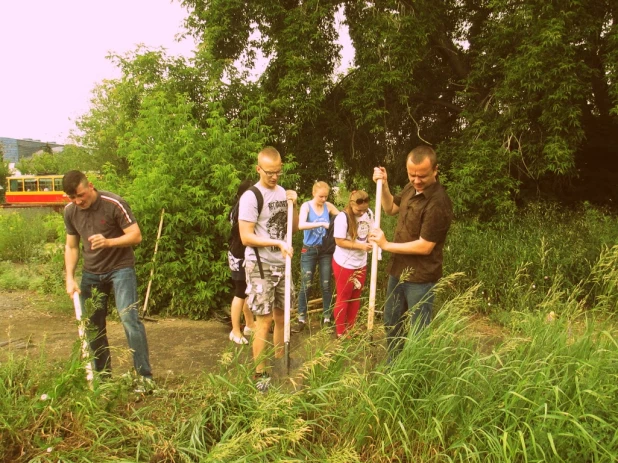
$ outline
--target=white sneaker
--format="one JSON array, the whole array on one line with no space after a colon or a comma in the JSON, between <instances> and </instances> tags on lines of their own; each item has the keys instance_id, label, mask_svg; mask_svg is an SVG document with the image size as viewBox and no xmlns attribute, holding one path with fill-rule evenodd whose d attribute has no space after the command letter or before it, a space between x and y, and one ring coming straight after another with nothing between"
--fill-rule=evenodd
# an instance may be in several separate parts
<instances>
[{"instance_id":1,"label":"white sneaker","mask_svg":"<svg viewBox=\"0 0 618 463\"><path fill-rule=\"evenodd\" d=\"M263 374L258 376L255 382L256 389L260 392L262 393L266 393L269 389L271 384L271 380L270 376Z\"/></svg>"},{"instance_id":2,"label":"white sneaker","mask_svg":"<svg viewBox=\"0 0 618 463\"><path fill-rule=\"evenodd\" d=\"M243 334L246 336L250 336L253 332L253 328L252 330L249 326L245 326L243 332Z\"/></svg>"},{"instance_id":3,"label":"white sneaker","mask_svg":"<svg viewBox=\"0 0 618 463\"><path fill-rule=\"evenodd\" d=\"M229 340L235 342L236 344L243 345L248 344L248 340L244 337L243 336L237 337L232 333L234 332L230 332L229 336Z\"/></svg>"}]
</instances>

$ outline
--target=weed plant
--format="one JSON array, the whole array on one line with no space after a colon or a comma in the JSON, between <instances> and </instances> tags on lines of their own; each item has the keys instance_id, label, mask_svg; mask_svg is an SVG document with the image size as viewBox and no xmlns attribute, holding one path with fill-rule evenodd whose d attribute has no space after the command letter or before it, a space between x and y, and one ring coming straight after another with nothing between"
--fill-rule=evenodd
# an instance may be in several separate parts
<instances>
[{"instance_id":1,"label":"weed plant","mask_svg":"<svg viewBox=\"0 0 618 463\"><path fill-rule=\"evenodd\" d=\"M222 356L219 370L188 378L157 378L160 390L149 396L134 393L131 380L121 376L88 389L77 342L71 362L55 364L46 360L11 357L0 365L0 461L97 461L218 462L309 461L332 462L531 462L564 461L611 462L618 460L618 339L615 321L618 257L616 220L588 208L571 214L539 206L522 215L520 220L498 224L455 223L448 241L446 278L439 284L435 318L428 329L417 335L410 335L400 356L392 364L385 364L382 337L361 334L336 342L321 333L316 335L303 365L288 378L279 378L266 395L256 391L251 378L251 364L233 347ZM478 313L509 313L502 337L490 341L473 329Z\"/></svg>"}]
</instances>

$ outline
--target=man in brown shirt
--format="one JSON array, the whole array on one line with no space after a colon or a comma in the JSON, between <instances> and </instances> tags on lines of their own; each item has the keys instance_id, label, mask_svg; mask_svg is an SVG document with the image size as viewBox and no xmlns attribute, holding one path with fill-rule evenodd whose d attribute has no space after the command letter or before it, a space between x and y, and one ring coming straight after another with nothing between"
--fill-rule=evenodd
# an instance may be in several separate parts
<instances>
[{"instance_id":1,"label":"man in brown shirt","mask_svg":"<svg viewBox=\"0 0 618 463\"><path fill-rule=\"evenodd\" d=\"M453 215L451 201L437 178L438 169L436 153L430 146L421 145L408 154L406 165L409 182L399 194L393 196L389 189L386 170L382 167L374 168L373 180L383 180L382 197L382 206L386 214L393 215L399 214L393 242L387 241L382 230L376 229L370 235L370 240L377 243L380 248L392 254L387 270L389 274L384 319L389 357L389 361L393 360L402 349L406 334L404 327L405 315L409 309L416 308L409 319L414 330L421 330L431 322L434 295L433 288L442 275L443 248Z\"/></svg>"},{"instance_id":2,"label":"man in brown shirt","mask_svg":"<svg viewBox=\"0 0 618 463\"><path fill-rule=\"evenodd\" d=\"M122 197L108 192L96 190L82 172L74 170L66 173L63 178L63 189L71 201L64 209L64 220L67 234L65 250L66 290L71 298L75 292L80 293L82 307L88 308L85 304L87 300L92 300L94 291L99 292L89 317L89 342L94 355L95 370L109 376L111 368L111 359L106 331L107 302L113 288L115 302L133 357L135 369L142 379L140 390L153 387L152 376L145 329L138 315L138 301L134 254L132 247L140 243L142 238L140 229L130 207ZM75 272L80 253L80 240L83 257L83 269L80 285L75 278Z\"/></svg>"}]
</instances>

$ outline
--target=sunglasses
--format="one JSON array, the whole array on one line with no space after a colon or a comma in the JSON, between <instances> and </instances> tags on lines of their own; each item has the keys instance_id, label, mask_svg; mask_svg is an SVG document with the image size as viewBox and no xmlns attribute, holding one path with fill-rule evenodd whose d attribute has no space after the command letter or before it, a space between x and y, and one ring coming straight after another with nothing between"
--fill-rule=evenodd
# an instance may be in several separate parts
<instances>
[{"instance_id":1,"label":"sunglasses","mask_svg":"<svg viewBox=\"0 0 618 463\"><path fill-rule=\"evenodd\" d=\"M361 205L365 203L368 204L369 204L370 200L368 196L367 198L359 198L354 201L357 205Z\"/></svg>"}]
</instances>

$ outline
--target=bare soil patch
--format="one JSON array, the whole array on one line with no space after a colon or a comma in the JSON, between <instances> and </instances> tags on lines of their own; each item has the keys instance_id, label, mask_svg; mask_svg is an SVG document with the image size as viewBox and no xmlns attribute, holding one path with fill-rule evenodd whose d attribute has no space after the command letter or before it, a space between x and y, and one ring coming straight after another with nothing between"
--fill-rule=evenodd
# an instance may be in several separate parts
<instances>
[{"instance_id":1,"label":"bare soil patch","mask_svg":"<svg viewBox=\"0 0 618 463\"><path fill-rule=\"evenodd\" d=\"M9 354L38 358L42 353L49 362L67 361L78 344L78 332L72 302L68 297L52 298L27 291L0 292L0 362L6 361ZM241 351L241 359L251 364L251 345L239 346L229 341L228 337L231 327L230 323L214 320L200 321L177 318L162 318L155 321L145 321L152 365L155 378L167 378L183 375L196 375L205 372L219 372L222 356L236 349ZM305 362L313 358L317 351L324 348L323 342L334 343L329 336L314 336L321 330L317 313L307 328L301 333L292 334L290 348L291 356L290 369L295 370ZM121 374L132 369L132 359L121 323L109 315L107 326L113 361L114 374ZM466 331L467 335L477 339L481 350L491 350L492 346L501 341L504 335L503 329L491 323L485 317L475 317ZM372 354L374 364L384 356L384 331L377 326L374 339L376 349Z\"/></svg>"},{"instance_id":2,"label":"bare soil patch","mask_svg":"<svg viewBox=\"0 0 618 463\"><path fill-rule=\"evenodd\" d=\"M0 292L0 317L1 322L0 339L0 361L5 360L10 351L15 355L25 355L38 357L43 351L49 361L60 361L69 358L78 339L77 325L70 298L60 299L58 303L61 307L48 308L50 304L46 297L29 292ZM192 373L215 369L222 353L233 346L228 337L230 325L216 320L201 321L173 318L166 318L155 321L144 321L146 328L152 364L155 376L162 376ZM123 372L132 368L132 361L121 322L108 318L107 328L109 340L113 350L113 367L115 372ZM250 351L246 345L242 349Z\"/></svg>"},{"instance_id":3,"label":"bare soil patch","mask_svg":"<svg viewBox=\"0 0 618 463\"><path fill-rule=\"evenodd\" d=\"M0 292L0 362L5 361L9 354L37 358L43 353L49 362L69 360L78 340L78 332L72 302L68 297L53 298L26 291ZM251 362L251 345L239 346L231 342L228 337L231 327L230 323L214 320L200 321L177 318L162 318L155 321L145 321L151 361L155 378L219 371L219 362L223 354L239 348L247 362ZM107 328L112 354L113 370L116 375L132 369L132 359L121 323L108 315ZM303 346L305 340L320 329L319 322L315 320L302 334L293 334L290 348L293 358L292 366L298 366L304 356L310 355L309 346Z\"/></svg>"}]
</instances>

